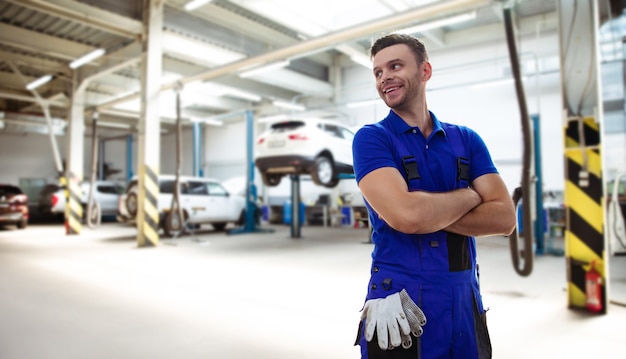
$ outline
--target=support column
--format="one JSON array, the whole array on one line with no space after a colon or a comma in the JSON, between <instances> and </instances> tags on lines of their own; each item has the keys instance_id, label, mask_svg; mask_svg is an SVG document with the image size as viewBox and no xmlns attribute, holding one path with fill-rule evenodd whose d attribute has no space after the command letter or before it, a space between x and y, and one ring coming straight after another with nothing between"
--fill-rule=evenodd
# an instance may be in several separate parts
<instances>
[{"instance_id":1,"label":"support column","mask_svg":"<svg viewBox=\"0 0 626 359\"><path fill-rule=\"evenodd\" d=\"M559 18L561 71L563 104L565 182L564 196L566 215L565 242L568 286L567 284L568 304L569 308L585 308L589 303L596 307L601 306L600 313L606 313L607 301L607 263L604 218L605 207L602 148L602 102L600 98L599 55L598 43L599 17L597 1L591 0L559 0L558 5ZM602 285L597 295L588 296L586 289L586 278L591 269L600 273Z\"/></svg>"},{"instance_id":2,"label":"support column","mask_svg":"<svg viewBox=\"0 0 626 359\"><path fill-rule=\"evenodd\" d=\"M159 112L160 82L162 67L162 48L161 44L162 36L164 0L144 0L144 36L142 46L142 75L141 98L141 116L139 120L138 139L138 185L137 239L139 247L152 246L158 245L159 237L158 231L159 225L158 199L159 193L158 177L160 170L160 116Z\"/></svg>"},{"instance_id":3,"label":"support column","mask_svg":"<svg viewBox=\"0 0 626 359\"><path fill-rule=\"evenodd\" d=\"M67 235L81 234L82 226L83 209L81 204L82 192L80 184L83 179L84 147L84 135L85 131L84 118L84 110L85 92L81 87L77 87L76 74L72 91L71 102L71 108L68 121L67 144L67 157L65 174L66 178L66 191L65 226Z\"/></svg>"}]
</instances>

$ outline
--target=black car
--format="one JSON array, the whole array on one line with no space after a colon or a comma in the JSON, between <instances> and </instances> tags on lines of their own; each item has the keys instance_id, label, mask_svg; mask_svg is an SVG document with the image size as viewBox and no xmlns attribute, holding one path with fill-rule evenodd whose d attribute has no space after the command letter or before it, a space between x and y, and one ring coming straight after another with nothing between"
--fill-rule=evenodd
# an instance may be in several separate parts
<instances>
[{"instance_id":1,"label":"black car","mask_svg":"<svg viewBox=\"0 0 626 359\"><path fill-rule=\"evenodd\" d=\"M29 218L28 199L26 194L18 187L14 185L4 184L0 184L0 225L15 225L20 229L26 228Z\"/></svg>"}]
</instances>

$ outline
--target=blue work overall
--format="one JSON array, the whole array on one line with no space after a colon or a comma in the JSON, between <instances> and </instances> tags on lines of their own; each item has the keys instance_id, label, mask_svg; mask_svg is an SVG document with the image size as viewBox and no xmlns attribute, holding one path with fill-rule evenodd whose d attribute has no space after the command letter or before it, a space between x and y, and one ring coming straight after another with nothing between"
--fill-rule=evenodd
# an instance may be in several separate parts
<instances>
[{"instance_id":1,"label":"blue work overall","mask_svg":"<svg viewBox=\"0 0 626 359\"><path fill-rule=\"evenodd\" d=\"M491 358L491 346L485 320L483 304L479 288L475 238L442 231L428 234L407 234L399 232L384 223L366 201L373 226L372 240L375 244L369 285L366 300L385 297L405 289L425 314L427 319L422 336L418 338L413 337L413 346L408 349L398 348L384 351L379 348L376 337L370 342L366 341L363 334L364 322L360 323L357 342L361 347L362 359L387 358L419 358L480 359ZM394 138L416 134L422 136L417 127L400 135L389 129L385 130L394 146L394 159L399 163L398 168L405 176L410 191L422 190L435 191L430 183L441 181L446 173L457 178L447 179L446 191L468 187L470 180L468 176L471 159L458 127L441 122L438 136L443 136L452 150L445 155L446 171L429 168L429 163L420 163L424 158L416 152L419 148L408 149L406 138ZM383 126L379 123L372 126Z\"/></svg>"}]
</instances>

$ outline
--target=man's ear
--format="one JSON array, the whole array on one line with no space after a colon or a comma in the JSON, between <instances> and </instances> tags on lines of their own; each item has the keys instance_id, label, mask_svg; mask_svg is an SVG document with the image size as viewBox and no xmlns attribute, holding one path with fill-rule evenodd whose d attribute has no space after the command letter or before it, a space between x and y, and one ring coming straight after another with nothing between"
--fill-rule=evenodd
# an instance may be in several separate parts
<instances>
[{"instance_id":1,"label":"man's ear","mask_svg":"<svg viewBox=\"0 0 626 359\"><path fill-rule=\"evenodd\" d=\"M427 61L422 64L422 81L427 81L431 78L432 74L432 68L431 64Z\"/></svg>"}]
</instances>

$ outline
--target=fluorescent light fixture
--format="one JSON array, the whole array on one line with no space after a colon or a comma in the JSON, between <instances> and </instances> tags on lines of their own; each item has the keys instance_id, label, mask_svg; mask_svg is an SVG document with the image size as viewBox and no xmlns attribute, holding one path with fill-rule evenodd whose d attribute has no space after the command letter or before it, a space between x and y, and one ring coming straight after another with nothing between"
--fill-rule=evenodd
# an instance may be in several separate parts
<instances>
[{"instance_id":1,"label":"fluorescent light fixture","mask_svg":"<svg viewBox=\"0 0 626 359\"><path fill-rule=\"evenodd\" d=\"M80 67L85 64L90 62L104 55L106 51L102 48L98 48L71 62L69 65L70 68L75 69Z\"/></svg>"},{"instance_id":2,"label":"fluorescent light fixture","mask_svg":"<svg viewBox=\"0 0 626 359\"><path fill-rule=\"evenodd\" d=\"M280 114L278 115L268 116L260 118L259 118L257 122L260 123L267 123L280 121L288 119L288 116L285 114Z\"/></svg>"},{"instance_id":3,"label":"fluorescent light fixture","mask_svg":"<svg viewBox=\"0 0 626 359\"><path fill-rule=\"evenodd\" d=\"M370 58L364 53L349 45L341 45L336 47L337 50L349 56L352 61L365 67L372 70L373 64Z\"/></svg>"},{"instance_id":4,"label":"fluorescent light fixture","mask_svg":"<svg viewBox=\"0 0 626 359\"><path fill-rule=\"evenodd\" d=\"M174 57L180 57L189 61L214 66L233 62L245 58L244 54L229 50L210 43L195 39L172 32L168 31L164 31L162 37L163 51L173 54Z\"/></svg>"},{"instance_id":5,"label":"fluorescent light fixture","mask_svg":"<svg viewBox=\"0 0 626 359\"><path fill-rule=\"evenodd\" d=\"M470 20L476 18L476 10L471 12L462 14L454 16L448 17L442 19L424 23L414 26L402 29L395 31L397 33L412 34L421 32L437 28Z\"/></svg>"},{"instance_id":6,"label":"fluorescent light fixture","mask_svg":"<svg viewBox=\"0 0 626 359\"><path fill-rule=\"evenodd\" d=\"M277 100L276 100L271 103L275 106L287 109L299 111L303 111L306 110L306 106L300 105L294 103Z\"/></svg>"},{"instance_id":7,"label":"fluorescent light fixture","mask_svg":"<svg viewBox=\"0 0 626 359\"><path fill-rule=\"evenodd\" d=\"M222 95L225 96L231 96L247 100L254 102L258 102L262 100L262 97L258 95L234 88L226 87L224 87Z\"/></svg>"},{"instance_id":8,"label":"fluorescent light fixture","mask_svg":"<svg viewBox=\"0 0 626 359\"><path fill-rule=\"evenodd\" d=\"M482 82L469 86L473 89L477 89L494 87L506 85L514 84L514 79L512 78L507 78L509 79L491 80L493 81ZM526 81L526 77L522 77L522 81Z\"/></svg>"},{"instance_id":9,"label":"fluorescent light fixture","mask_svg":"<svg viewBox=\"0 0 626 359\"><path fill-rule=\"evenodd\" d=\"M53 75L45 75L31 82L26 85L26 89L31 91L47 83L53 79Z\"/></svg>"},{"instance_id":10,"label":"fluorescent light fixture","mask_svg":"<svg viewBox=\"0 0 626 359\"><path fill-rule=\"evenodd\" d=\"M177 73L163 72L161 76L161 82L160 80L161 85L172 83L181 79L183 76Z\"/></svg>"},{"instance_id":11,"label":"fluorescent light fixture","mask_svg":"<svg viewBox=\"0 0 626 359\"><path fill-rule=\"evenodd\" d=\"M259 67L249 70L242 72L239 76L244 78L249 77L281 68L288 66L290 63L289 59L284 61L274 63L264 66Z\"/></svg>"},{"instance_id":12,"label":"fluorescent light fixture","mask_svg":"<svg viewBox=\"0 0 626 359\"><path fill-rule=\"evenodd\" d=\"M97 124L99 126L111 128L130 129L131 125L130 124L111 122L106 122L98 121Z\"/></svg>"},{"instance_id":13,"label":"fluorescent light fixture","mask_svg":"<svg viewBox=\"0 0 626 359\"><path fill-rule=\"evenodd\" d=\"M357 55L351 55L350 58L352 61L369 69L372 69L373 65L372 61L365 55L361 56Z\"/></svg>"},{"instance_id":14,"label":"fluorescent light fixture","mask_svg":"<svg viewBox=\"0 0 626 359\"><path fill-rule=\"evenodd\" d=\"M201 122L205 124L216 126L222 126L223 124L223 122L215 119L214 117L202 118L194 117L190 117L190 121L193 122Z\"/></svg>"},{"instance_id":15,"label":"fluorescent light fixture","mask_svg":"<svg viewBox=\"0 0 626 359\"><path fill-rule=\"evenodd\" d=\"M187 11L192 11L212 1L213 0L192 0L184 5L184 9Z\"/></svg>"},{"instance_id":16,"label":"fluorescent light fixture","mask_svg":"<svg viewBox=\"0 0 626 359\"><path fill-rule=\"evenodd\" d=\"M382 99L370 99L372 100L367 100L361 101L351 102L346 105L347 108L354 108L368 106L381 104L385 104L384 103Z\"/></svg>"}]
</instances>

